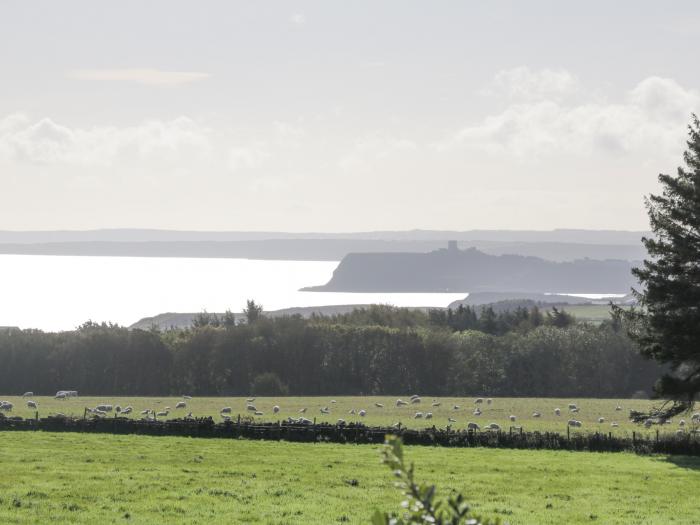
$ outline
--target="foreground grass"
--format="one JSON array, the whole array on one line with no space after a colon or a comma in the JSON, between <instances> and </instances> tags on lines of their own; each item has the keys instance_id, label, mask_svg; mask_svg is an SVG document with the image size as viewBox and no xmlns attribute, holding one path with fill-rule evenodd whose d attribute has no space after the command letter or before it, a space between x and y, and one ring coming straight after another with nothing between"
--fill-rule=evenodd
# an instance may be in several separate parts
<instances>
[{"instance_id":1,"label":"foreground grass","mask_svg":"<svg viewBox=\"0 0 700 525\"><path fill-rule=\"evenodd\" d=\"M134 436L0 432L0 524L72 523L81 524L110 523L149 524L196 523L221 524L240 523L302 524L367 523L374 509L395 509L401 500L388 471L380 462L379 446L341 445ZM481 514L500 516L512 524L641 523L693 524L700 522L700 511L695 496L700 490L700 458L641 457L625 453L611 454L507 450L406 447L407 458L417 464L418 479L436 484L443 495L454 489L462 491Z\"/></svg>"},{"instance_id":2,"label":"foreground grass","mask_svg":"<svg viewBox=\"0 0 700 525\"><path fill-rule=\"evenodd\" d=\"M527 431L553 431L566 433L567 419L572 418L582 421L583 425L577 432L611 432L616 435L626 435L632 432L654 434L658 427L647 430L642 426L628 422L629 409L648 410L654 402L646 400L610 399L495 398L490 406L485 402L479 405L474 404L475 398L443 398L423 397L420 404L396 407L397 396L376 397L259 397L252 403L264 415L254 418L259 421L276 421L290 417L299 417L301 409L306 408L305 417L335 423L340 417L348 422L357 421L376 426L388 426L398 422L407 427L422 428L429 426L463 428L471 421L483 425L494 422L506 429L512 425L520 425ZM58 413L83 417L85 407L93 407L104 403L125 407L131 405L135 410L130 417L139 418L142 410L151 409L163 411L170 406L169 418L183 417L190 412L196 417L211 416L220 421L219 411L226 406L232 407L232 416L253 416L246 408L246 398L214 397L188 399L186 409L175 409L176 403L183 398L113 397L81 397L76 399L58 400L48 397L33 398L39 405L40 417ZM12 414L24 417L34 417L35 411L26 407L26 400L19 397L0 397L14 403L15 407ZM673 432L679 428L678 423L682 417L677 417L676 421L661 428L661 432ZM430 420L413 418L417 411L430 412L434 415ZM567 409L568 403L576 403L581 410L573 415ZM685 416L687 424L684 428L689 431L697 427ZM328 406L331 414L321 414L320 409ZM275 404L280 407L279 414L273 414L272 408ZM483 413L475 417L474 410L478 405ZM556 407L561 409L560 417L553 414ZM366 410L366 417L358 416L360 409ZM516 415L516 422L511 424L510 415ZM535 412L541 413L540 417L532 417ZM600 417L605 418L603 423L597 422ZM620 426L612 427L611 422L615 422ZM408 401L410 395L401 398ZM440 406L431 406L436 401ZM376 403L384 405L381 409ZM619 405L623 410L616 410Z\"/></svg>"}]
</instances>

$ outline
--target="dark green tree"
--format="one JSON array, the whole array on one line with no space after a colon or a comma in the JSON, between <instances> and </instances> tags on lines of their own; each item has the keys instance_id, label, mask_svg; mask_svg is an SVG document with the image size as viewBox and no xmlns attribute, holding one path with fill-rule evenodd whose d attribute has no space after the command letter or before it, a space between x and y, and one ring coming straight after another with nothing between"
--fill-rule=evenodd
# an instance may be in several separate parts
<instances>
[{"instance_id":1,"label":"dark green tree","mask_svg":"<svg viewBox=\"0 0 700 525\"><path fill-rule=\"evenodd\" d=\"M259 319L263 317L263 305L256 304L254 300L247 300L247 304L243 311L245 316L248 324L252 324L259 320Z\"/></svg>"},{"instance_id":2,"label":"dark green tree","mask_svg":"<svg viewBox=\"0 0 700 525\"><path fill-rule=\"evenodd\" d=\"M645 200L653 236L642 239L649 255L641 267L632 270L642 285L641 291L633 291L640 306L624 314L630 335L638 345L643 355L666 365L669 369L657 382L655 389L657 396L674 401L672 407L660 409L651 414L662 419L689 409L700 392L700 122L694 114L689 129L688 149L683 153L685 167L679 167L675 176L660 174L659 181L663 189L660 195L651 195Z\"/></svg>"}]
</instances>

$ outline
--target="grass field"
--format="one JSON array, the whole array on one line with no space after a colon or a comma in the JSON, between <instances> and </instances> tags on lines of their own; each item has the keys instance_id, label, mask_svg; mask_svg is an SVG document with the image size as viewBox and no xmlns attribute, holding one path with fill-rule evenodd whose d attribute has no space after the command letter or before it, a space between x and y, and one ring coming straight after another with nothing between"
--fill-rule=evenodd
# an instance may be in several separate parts
<instances>
[{"instance_id":1,"label":"grass field","mask_svg":"<svg viewBox=\"0 0 700 525\"><path fill-rule=\"evenodd\" d=\"M602 431L622 435L635 431L642 433L656 433L656 427L646 431L643 426L628 422L629 409L646 410L654 403L647 400L595 399L503 398L494 398L490 405L485 401L478 406L473 398L440 398L424 397L420 404L396 407L397 397L301 397L257 398L253 403L263 416L252 416L261 421L275 421L289 417L299 417L301 408L307 408L304 416L312 420L334 422L341 418L348 422L360 421L368 425L385 426L400 422L405 426L416 428L431 426L443 427L449 424L454 428L464 428L469 421L484 425L494 422L506 428L512 425L521 425L527 432L536 430L566 432L567 419L572 418L582 421L583 425L577 432ZM160 412L170 407L169 418L183 417L191 411L194 417L212 416L219 422L221 408L231 406L233 418L253 415L246 407L246 398L196 398L188 401L185 409L174 408L182 398L150 398L84 397L66 400L39 397L33 399L38 403L40 417L58 413L83 417L84 407L94 407L101 403L134 407L131 417L138 418L141 411L149 408ZM26 401L18 397L1 397L15 404L12 414L27 417L34 417L35 411L27 408ZM680 418L662 428L661 432L676 432ZM417 411L433 413L432 419L414 419ZM576 403L580 411L572 415L567 408L569 403ZM688 416L686 430L695 429ZM281 408L278 414L273 414L272 408L275 404ZM321 414L320 408L330 408L330 414ZM483 413L475 417L474 412L477 405ZM358 415L361 409L367 410L365 418ZM553 414L556 407L561 409L560 417ZM515 423L510 422L509 415L516 415ZM535 412L542 414L539 418L532 417ZM605 419L604 423L597 423L600 417ZM612 422L618 423L619 427L611 427ZM383 408L377 407L375 403L384 404ZM433 402L439 402L440 406L432 406ZM448 417L457 421L450 424ZM411 396L403 396L404 401ZM619 405L623 410L616 410Z\"/></svg>"},{"instance_id":2,"label":"grass field","mask_svg":"<svg viewBox=\"0 0 700 525\"><path fill-rule=\"evenodd\" d=\"M285 443L281 442L30 432L0 432L0 524L74 523L79 524L114 523L145 524L199 523L216 524L246 523L297 524L367 523L374 509L395 509L401 500L388 469L381 464L378 446ZM438 484L439 494L446 495L453 489L463 491L479 513L503 518L512 524L579 524L595 522L609 524L697 524L700 518L696 495L700 492L700 458L637 456L626 453L607 454L572 452L406 447L407 458L416 463L419 480Z\"/></svg>"}]
</instances>

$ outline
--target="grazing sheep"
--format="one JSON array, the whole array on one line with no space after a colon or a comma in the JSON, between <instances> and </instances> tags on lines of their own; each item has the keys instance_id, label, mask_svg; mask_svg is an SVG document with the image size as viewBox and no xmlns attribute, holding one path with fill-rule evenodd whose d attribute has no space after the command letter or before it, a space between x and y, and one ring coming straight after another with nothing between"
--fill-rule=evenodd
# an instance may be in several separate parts
<instances>
[{"instance_id":1,"label":"grazing sheep","mask_svg":"<svg viewBox=\"0 0 700 525\"><path fill-rule=\"evenodd\" d=\"M516 420L516 416L514 415L510 415L509 418L511 422L515 422Z\"/></svg>"},{"instance_id":2,"label":"grazing sheep","mask_svg":"<svg viewBox=\"0 0 700 525\"><path fill-rule=\"evenodd\" d=\"M7 401L4 401L0 402L0 410L6 411L11 412L14 406L13 403Z\"/></svg>"},{"instance_id":3,"label":"grazing sheep","mask_svg":"<svg viewBox=\"0 0 700 525\"><path fill-rule=\"evenodd\" d=\"M598 423L601 424L605 422L605 418L603 417L599 417L598 419Z\"/></svg>"},{"instance_id":4,"label":"grazing sheep","mask_svg":"<svg viewBox=\"0 0 700 525\"><path fill-rule=\"evenodd\" d=\"M421 398L419 397L414 397L416 398L411 398L410 402L412 403L410 404L417 404L421 403Z\"/></svg>"},{"instance_id":5,"label":"grazing sheep","mask_svg":"<svg viewBox=\"0 0 700 525\"><path fill-rule=\"evenodd\" d=\"M263 416L264 414L263 412L259 411L255 411L254 414L256 416Z\"/></svg>"},{"instance_id":6,"label":"grazing sheep","mask_svg":"<svg viewBox=\"0 0 700 525\"><path fill-rule=\"evenodd\" d=\"M438 407L442 404L439 402L433 402L432 405L434 407Z\"/></svg>"},{"instance_id":7,"label":"grazing sheep","mask_svg":"<svg viewBox=\"0 0 700 525\"><path fill-rule=\"evenodd\" d=\"M184 395L182 396L184 400L191 400L192 398L192 397L188 395Z\"/></svg>"},{"instance_id":8,"label":"grazing sheep","mask_svg":"<svg viewBox=\"0 0 700 525\"><path fill-rule=\"evenodd\" d=\"M103 404L96 406L96 409L105 412L111 412L113 409L112 405Z\"/></svg>"},{"instance_id":9,"label":"grazing sheep","mask_svg":"<svg viewBox=\"0 0 700 525\"><path fill-rule=\"evenodd\" d=\"M305 406L304 408L300 409L299 412L300 413L306 413L307 409Z\"/></svg>"},{"instance_id":10,"label":"grazing sheep","mask_svg":"<svg viewBox=\"0 0 700 525\"><path fill-rule=\"evenodd\" d=\"M453 410L459 410L460 408L460 406L458 405L453 405Z\"/></svg>"},{"instance_id":11,"label":"grazing sheep","mask_svg":"<svg viewBox=\"0 0 700 525\"><path fill-rule=\"evenodd\" d=\"M329 414L330 412L329 408L327 407L323 407L325 408L321 408L320 411L321 414Z\"/></svg>"},{"instance_id":12,"label":"grazing sheep","mask_svg":"<svg viewBox=\"0 0 700 525\"><path fill-rule=\"evenodd\" d=\"M255 406L251 404L247 404L246 406L246 410L248 411L252 411L253 412L257 411L256 407Z\"/></svg>"},{"instance_id":13,"label":"grazing sheep","mask_svg":"<svg viewBox=\"0 0 700 525\"><path fill-rule=\"evenodd\" d=\"M359 414L360 417L365 417L366 415L366 411L363 409L361 409L358 414Z\"/></svg>"},{"instance_id":14,"label":"grazing sheep","mask_svg":"<svg viewBox=\"0 0 700 525\"><path fill-rule=\"evenodd\" d=\"M487 401L486 399L487 405L491 405L493 401L492 398L488 398Z\"/></svg>"},{"instance_id":15,"label":"grazing sheep","mask_svg":"<svg viewBox=\"0 0 700 525\"><path fill-rule=\"evenodd\" d=\"M66 399L66 393L62 391L58 391L54 397L56 399Z\"/></svg>"},{"instance_id":16,"label":"grazing sheep","mask_svg":"<svg viewBox=\"0 0 700 525\"><path fill-rule=\"evenodd\" d=\"M397 399L396 403L396 407L408 405L408 403L400 399Z\"/></svg>"},{"instance_id":17,"label":"grazing sheep","mask_svg":"<svg viewBox=\"0 0 700 525\"><path fill-rule=\"evenodd\" d=\"M230 422L231 420L231 416L229 415L224 414L220 414L220 415L224 422Z\"/></svg>"},{"instance_id":18,"label":"grazing sheep","mask_svg":"<svg viewBox=\"0 0 700 525\"><path fill-rule=\"evenodd\" d=\"M474 402L476 404L482 404L484 400L482 399L484 398L476 398Z\"/></svg>"},{"instance_id":19,"label":"grazing sheep","mask_svg":"<svg viewBox=\"0 0 700 525\"><path fill-rule=\"evenodd\" d=\"M251 403L255 401L256 398L254 397L250 398L248 398L246 399L247 403Z\"/></svg>"},{"instance_id":20,"label":"grazing sheep","mask_svg":"<svg viewBox=\"0 0 700 525\"><path fill-rule=\"evenodd\" d=\"M467 430L479 431L480 430L480 426L476 423L470 422L468 422L467 426Z\"/></svg>"},{"instance_id":21,"label":"grazing sheep","mask_svg":"<svg viewBox=\"0 0 700 525\"><path fill-rule=\"evenodd\" d=\"M333 398L330 402L333 404L337 403L338 402L334 399Z\"/></svg>"},{"instance_id":22,"label":"grazing sheep","mask_svg":"<svg viewBox=\"0 0 700 525\"><path fill-rule=\"evenodd\" d=\"M304 425L308 425L312 423L312 421L304 417L300 417L298 421L299 423Z\"/></svg>"},{"instance_id":23,"label":"grazing sheep","mask_svg":"<svg viewBox=\"0 0 700 525\"><path fill-rule=\"evenodd\" d=\"M421 412L416 412L414 415L414 419L419 419L423 418L423 413Z\"/></svg>"},{"instance_id":24,"label":"grazing sheep","mask_svg":"<svg viewBox=\"0 0 700 525\"><path fill-rule=\"evenodd\" d=\"M380 408L384 408L384 404L376 402L375 405L376 407Z\"/></svg>"},{"instance_id":25,"label":"grazing sheep","mask_svg":"<svg viewBox=\"0 0 700 525\"><path fill-rule=\"evenodd\" d=\"M156 415L158 417L167 417L169 413L169 410L165 410L165 411L158 412Z\"/></svg>"},{"instance_id":26,"label":"grazing sheep","mask_svg":"<svg viewBox=\"0 0 700 525\"><path fill-rule=\"evenodd\" d=\"M571 404L568 404L568 408L569 410L573 410L573 409L577 408L577 405L573 403L569 403Z\"/></svg>"},{"instance_id":27,"label":"grazing sheep","mask_svg":"<svg viewBox=\"0 0 700 525\"><path fill-rule=\"evenodd\" d=\"M425 415L425 419L432 419L433 415L432 412L427 412Z\"/></svg>"},{"instance_id":28,"label":"grazing sheep","mask_svg":"<svg viewBox=\"0 0 700 525\"><path fill-rule=\"evenodd\" d=\"M577 413L579 412L579 408L574 408L572 409L571 410L572 413Z\"/></svg>"},{"instance_id":29,"label":"grazing sheep","mask_svg":"<svg viewBox=\"0 0 700 525\"><path fill-rule=\"evenodd\" d=\"M679 426L681 427L685 426L686 422L684 419L681 419L679 422Z\"/></svg>"},{"instance_id":30,"label":"grazing sheep","mask_svg":"<svg viewBox=\"0 0 700 525\"><path fill-rule=\"evenodd\" d=\"M416 394L412 395L411 395L409 399L412 400L416 398L419 398L420 396Z\"/></svg>"},{"instance_id":31,"label":"grazing sheep","mask_svg":"<svg viewBox=\"0 0 700 525\"><path fill-rule=\"evenodd\" d=\"M348 411L348 414L353 415L357 414L356 413L355 409L352 409Z\"/></svg>"},{"instance_id":32,"label":"grazing sheep","mask_svg":"<svg viewBox=\"0 0 700 525\"><path fill-rule=\"evenodd\" d=\"M615 428L619 427L619 424L617 422L613 422L610 424L612 425L610 426Z\"/></svg>"},{"instance_id":33,"label":"grazing sheep","mask_svg":"<svg viewBox=\"0 0 700 525\"><path fill-rule=\"evenodd\" d=\"M483 413L481 411L478 407L474 410L473 415L478 416L479 416Z\"/></svg>"},{"instance_id":34,"label":"grazing sheep","mask_svg":"<svg viewBox=\"0 0 700 525\"><path fill-rule=\"evenodd\" d=\"M616 406L615 410L618 411L622 411L622 407L618 405L619 406Z\"/></svg>"},{"instance_id":35,"label":"grazing sheep","mask_svg":"<svg viewBox=\"0 0 700 525\"><path fill-rule=\"evenodd\" d=\"M567 421L568 426L575 427L581 427L582 425L581 421L575 420L576 419L571 419Z\"/></svg>"},{"instance_id":36,"label":"grazing sheep","mask_svg":"<svg viewBox=\"0 0 700 525\"><path fill-rule=\"evenodd\" d=\"M115 406L115 409L114 409L117 414L121 413L122 409L120 405Z\"/></svg>"},{"instance_id":37,"label":"grazing sheep","mask_svg":"<svg viewBox=\"0 0 700 525\"><path fill-rule=\"evenodd\" d=\"M533 412L532 417L535 418L540 418L541 416L542 415L538 412Z\"/></svg>"},{"instance_id":38,"label":"grazing sheep","mask_svg":"<svg viewBox=\"0 0 700 525\"><path fill-rule=\"evenodd\" d=\"M276 405L274 406L273 407L273 413L276 414L280 411L280 407Z\"/></svg>"},{"instance_id":39,"label":"grazing sheep","mask_svg":"<svg viewBox=\"0 0 700 525\"><path fill-rule=\"evenodd\" d=\"M220 413L223 414L231 414L232 412L232 408L230 407L225 407L221 409Z\"/></svg>"},{"instance_id":40,"label":"grazing sheep","mask_svg":"<svg viewBox=\"0 0 700 525\"><path fill-rule=\"evenodd\" d=\"M691 421L696 422L700 422L700 412L696 413L694 413L691 417Z\"/></svg>"},{"instance_id":41,"label":"grazing sheep","mask_svg":"<svg viewBox=\"0 0 700 525\"><path fill-rule=\"evenodd\" d=\"M337 426L344 426L346 423L347 422L343 419L338 419L336 423Z\"/></svg>"},{"instance_id":42,"label":"grazing sheep","mask_svg":"<svg viewBox=\"0 0 700 525\"><path fill-rule=\"evenodd\" d=\"M646 419L643 424L646 428L650 428L653 424L653 420L651 419Z\"/></svg>"},{"instance_id":43,"label":"grazing sheep","mask_svg":"<svg viewBox=\"0 0 700 525\"><path fill-rule=\"evenodd\" d=\"M448 418L448 422L451 423L456 423L456 420L452 418Z\"/></svg>"},{"instance_id":44,"label":"grazing sheep","mask_svg":"<svg viewBox=\"0 0 700 525\"><path fill-rule=\"evenodd\" d=\"M492 422L492 423L485 427L487 430L496 431L500 431L501 429L501 427L497 424Z\"/></svg>"},{"instance_id":45,"label":"grazing sheep","mask_svg":"<svg viewBox=\"0 0 700 525\"><path fill-rule=\"evenodd\" d=\"M34 392L30 391L26 392L21 396L24 398L28 397L32 397L34 396Z\"/></svg>"},{"instance_id":46,"label":"grazing sheep","mask_svg":"<svg viewBox=\"0 0 700 525\"><path fill-rule=\"evenodd\" d=\"M126 415L130 414L133 410L133 407L129 406L127 406L122 410L122 414L126 414Z\"/></svg>"},{"instance_id":47,"label":"grazing sheep","mask_svg":"<svg viewBox=\"0 0 700 525\"><path fill-rule=\"evenodd\" d=\"M94 409L96 410L93 410L93 414L100 417L104 417L108 414L106 412L98 409Z\"/></svg>"},{"instance_id":48,"label":"grazing sheep","mask_svg":"<svg viewBox=\"0 0 700 525\"><path fill-rule=\"evenodd\" d=\"M142 411L141 410L141 415L148 415L151 411L150 409L146 409ZM230 409L229 407L229 411L230 413Z\"/></svg>"},{"instance_id":49,"label":"grazing sheep","mask_svg":"<svg viewBox=\"0 0 700 525\"><path fill-rule=\"evenodd\" d=\"M187 407L186 402L182 401L180 401L175 405L175 409L183 409Z\"/></svg>"},{"instance_id":50,"label":"grazing sheep","mask_svg":"<svg viewBox=\"0 0 700 525\"><path fill-rule=\"evenodd\" d=\"M37 403L34 401L31 400L27 401L27 407L33 409L37 409L38 407Z\"/></svg>"},{"instance_id":51,"label":"grazing sheep","mask_svg":"<svg viewBox=\"0 0 700 525\"><path fill-rule=\"evenodd\" d=\"M554 410L554 414L557 416L560 416L561 414L561 410L559 408L555 408Z\"/></svg>"}]
</instances>

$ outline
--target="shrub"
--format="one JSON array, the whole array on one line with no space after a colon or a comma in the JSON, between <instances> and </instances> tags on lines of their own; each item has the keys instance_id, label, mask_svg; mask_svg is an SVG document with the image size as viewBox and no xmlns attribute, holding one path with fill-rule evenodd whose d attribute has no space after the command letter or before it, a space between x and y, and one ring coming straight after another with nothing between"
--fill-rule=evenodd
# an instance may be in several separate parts
<instances>
[{"instance_id":1,"label":"shrub","mask_svg":"<svg viewBox=\"0 0 700 525\"><path fill-rule=\"evenodd\" d=\"M266 372L256 376L251 383L251 392L253 395L266 396L287 396L289 393L289 387L281 381L277 374L270 372Z\"/></svg>"}]
</instances>

